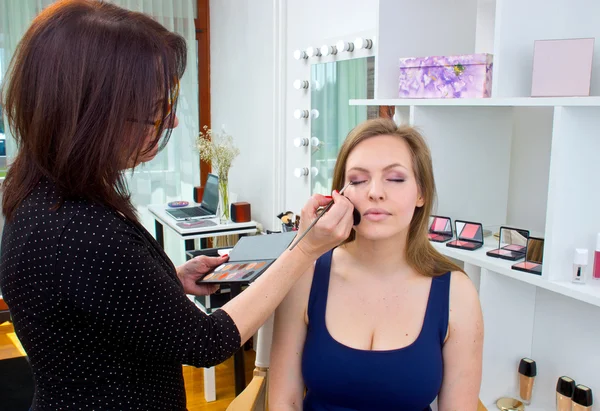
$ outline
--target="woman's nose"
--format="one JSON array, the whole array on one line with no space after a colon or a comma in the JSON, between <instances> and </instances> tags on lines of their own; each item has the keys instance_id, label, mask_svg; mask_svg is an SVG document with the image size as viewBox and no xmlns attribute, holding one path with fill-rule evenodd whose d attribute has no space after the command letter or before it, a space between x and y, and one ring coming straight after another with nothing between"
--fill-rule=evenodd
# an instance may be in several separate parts
<instances>
[{"instance_id":1,"label":"woman's nose","mask_svg":"<svg viewBox=\"0 0 600 411\"><path fill-rule=\"evenodd\" d=\"M369 198L372 199L383 200L384 198L384 191L382 183L374 179L370 182L369 191Z\"/></svg>"}]
</instances>

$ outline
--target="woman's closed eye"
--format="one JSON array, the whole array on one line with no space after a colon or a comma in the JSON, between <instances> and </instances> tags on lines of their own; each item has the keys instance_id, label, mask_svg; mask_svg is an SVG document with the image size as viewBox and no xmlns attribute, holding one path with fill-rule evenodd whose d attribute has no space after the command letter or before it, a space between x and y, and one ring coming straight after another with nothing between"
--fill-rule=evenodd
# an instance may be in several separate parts
<instances>
[{"instance_id":1,"label":"woman's closed eye","mask_svg":"<svg viewBox=\"0 0 600 411\"><path fill-rule=\"evenodd\" d=\"M393 179L388 179L388 181L397 182L403 182L406 180L403 178L395 178Z\"/></svg>"},{"instance_id":2,"label":"woman's closed eye","mask_svg":"<svg viewBox=\"0 0 600 411\"><path fill-rule=\"evenodd\" d=\"M368 180L366 180L350 179L350 180L353 186L354 185L359 185L364 183Z\"/></svg>"}]
</instances>

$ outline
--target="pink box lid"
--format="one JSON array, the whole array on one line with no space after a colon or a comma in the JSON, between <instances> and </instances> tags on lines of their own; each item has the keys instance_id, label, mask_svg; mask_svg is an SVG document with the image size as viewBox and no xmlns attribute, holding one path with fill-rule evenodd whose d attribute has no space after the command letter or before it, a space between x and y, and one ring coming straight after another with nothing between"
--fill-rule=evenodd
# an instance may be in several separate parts
<instances>
[{"instance_id":1,"label":"pink box lid","mask_svg":"<svg viewBox=\"0 0 600 411\"><path fill-rule=\"evenodd\" d=\"M438 67L441 66L451 66L459 64L464 65L484 65L491 64L493 59L493 54L479 53L477 54L458 55L448 56L438 56L418 57L400 58L400 68Z\"/></svg>"}]
</instances>

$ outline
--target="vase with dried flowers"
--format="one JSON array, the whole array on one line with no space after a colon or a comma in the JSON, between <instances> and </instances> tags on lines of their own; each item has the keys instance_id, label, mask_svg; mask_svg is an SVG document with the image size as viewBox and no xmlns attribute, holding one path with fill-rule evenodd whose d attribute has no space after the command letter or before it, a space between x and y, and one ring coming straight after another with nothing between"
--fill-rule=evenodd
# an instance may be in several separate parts
<instances>
[{"instance_id":1,"label":"vase with dried flowers","mask_svg":"<svg viewBox=\"0 0 600 411\"><path fill-rule=\"evenodd\" d=\"M215 132L204 125L202 132L201 130L196 141L200 157L203 161L210 162L213 169L219 177L219 192L220 196L219 209L219 216L222 224L230 222L229 196L228 185L228 174L233 161L240 153L238 148L234 145L232 136L224 132Z\"/></svg>"}]
</instances>

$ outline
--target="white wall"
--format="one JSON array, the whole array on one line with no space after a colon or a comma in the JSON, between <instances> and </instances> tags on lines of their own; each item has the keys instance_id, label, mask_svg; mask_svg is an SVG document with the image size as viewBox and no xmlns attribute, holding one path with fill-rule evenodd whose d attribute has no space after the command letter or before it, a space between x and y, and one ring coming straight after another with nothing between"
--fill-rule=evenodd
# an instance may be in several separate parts
<instances>
[{"instance_id":1,"label":"white wall","mask_svg":"<svg viewBox=\"0 0 600 411\"><path fill-rule=\"evenodd\" d=\"M298 121L292 115L295 108L310 106L310 94L298 92L291 86L295 78L310 79L310 61L298 61L293 58L293 51L298 48L316 47L331 39L376 29L378 0L308 0L304 1L276 0L211 0L210 5L212 128L219 129L224 123L226 131L233 135L242 153L235 161L230 176L230 190L237 195L239 201L251 202L253 218L268 228L279 229L275 216L285 209L298 213L310 195L309 179L296 179L292 174L295 167L310 167L309 152L293 147L293 138L300 136L310 136L310 123ZM281 53L278 64L277 53Z\"/></svg>"},{"instance_id":2,"label":"white wall","mask_svg":"<svg viewBox=\"0 0 600 411\"><path fill-rule=\"evenodd\" d=\"M278 211L274 210L274 193L273 174L275 158L273 152L274 140L275 102L273 97L275 88L275 67L273 63L276 50L274 34L275 24L274 20L275 0L212 0L210 6L211 123L214 130L224 129L231 134L240 150L240 155L235 160L230 172L230 196L237 197L237 201L248 201L251 205L253 219L262 223L268 228Z\"/></svg>"}]
</instances>

